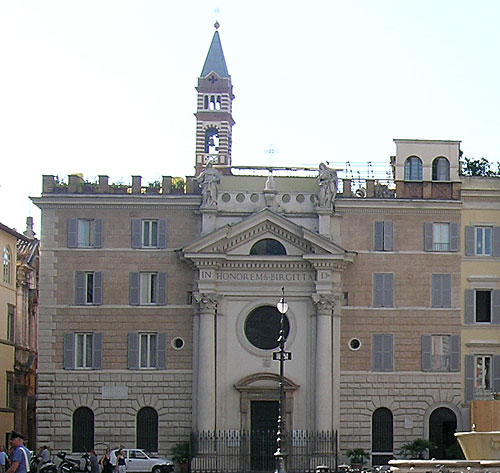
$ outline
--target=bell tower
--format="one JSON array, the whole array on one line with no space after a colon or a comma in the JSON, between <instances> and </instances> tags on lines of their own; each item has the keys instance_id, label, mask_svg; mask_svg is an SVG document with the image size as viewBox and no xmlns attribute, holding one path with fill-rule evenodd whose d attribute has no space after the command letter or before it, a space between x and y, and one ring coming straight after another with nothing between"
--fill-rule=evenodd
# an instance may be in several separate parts
<instances>
[{"instance_id":1,"label":"bell tower","mask_svg":"<svg viewBox=\"0 0 500 473\"><path fill-rule=\"evenodd\" d=\"M218 31L219 25L216 21L214 35L196 88L197 92L196 131L196 175L199 175L210 159L213 164L223 172L230 172L231 159L232 127L234 123L232 116L232 101L234 97L232 90L231 78L228 72Z\"/></svg>"}]
</instances>

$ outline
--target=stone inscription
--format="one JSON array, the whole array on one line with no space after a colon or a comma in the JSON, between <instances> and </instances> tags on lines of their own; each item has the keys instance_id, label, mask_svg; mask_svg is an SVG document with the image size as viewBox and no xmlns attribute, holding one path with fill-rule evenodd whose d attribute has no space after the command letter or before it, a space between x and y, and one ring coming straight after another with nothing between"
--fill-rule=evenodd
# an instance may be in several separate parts
<instances>
[{"instance_id":1,"label":"stone inscription","mask_svg":"<svg viewBox=\"0 0 500 473\"><path fill-rule=\"evenodd\" d=\"M304 273L260 272L218 272L216 276L217 281L247 281L280 282L304 282L315 281L314 275L309 273Z\"/></svg>"},{"instance_id":2,"label":"stone inscription","mask_svg":"<svg viewBox=\"0 0 500 473\"><path fill-rule=\"evenodd\" d=\"M128 397L128 387L126 386L103 386L102 389L102 398L105 399L127 399Z\"/></svg>"}]
</instances>

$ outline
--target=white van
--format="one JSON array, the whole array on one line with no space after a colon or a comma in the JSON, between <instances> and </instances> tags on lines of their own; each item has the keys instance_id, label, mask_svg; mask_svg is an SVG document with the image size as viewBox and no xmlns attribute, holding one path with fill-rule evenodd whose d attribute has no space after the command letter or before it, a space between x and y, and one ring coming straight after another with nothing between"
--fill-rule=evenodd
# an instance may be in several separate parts
<instances>
[{"instance_id":1,"label":"white van","mask_svg":"<svg viewBox=\"0 0 500 473\"><path fill-rule=\"evenodd\" d=\"M170 473L174 471L175 467L174 463L165 457L160 457L155 454L146 451L142 449L130 449L122 448L123 453L124 452L127 470L127 473ZM119 450L111 450L110 458L113 465L116 465L116 455Z\"/></svg>"}]
</instances>

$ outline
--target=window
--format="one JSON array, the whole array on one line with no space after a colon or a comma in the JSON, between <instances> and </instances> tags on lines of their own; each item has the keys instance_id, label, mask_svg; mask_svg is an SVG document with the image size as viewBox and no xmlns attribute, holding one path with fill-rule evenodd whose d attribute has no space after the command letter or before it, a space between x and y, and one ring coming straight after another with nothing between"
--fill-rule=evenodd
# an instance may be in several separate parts
<instances>
[{"instance_id":1,"label":"window","mask_svg":"<svg viewBox=\"0 0 500 473\"><path fill-rule=\"evenodd\" d=\"M453 252L458 251L458 225L455 223L444 222L442 223L424 223L424 251L449 252Z\"/></svg>"},{"instance_id":2,"label":"window","mask_svg":"<svg viewBox=\"0 0 500 473\"><path fill-rule=\"evenodd\" d=\"M444 157L439 157L433 160L432 167L432 181L450 181L450 165L448 160Z\"/></svg>"},{"instance_id":3,"label":"window","mask_svg":"<svg viewBox=\"0 0 500 473\"><path fill-rule=\"evenodd\" d=\"M274 239L262 239L253 245L250 251L250 255L287 255L286 250L284 246L278 241Z\"/></svg>"},{"instance_id":4,"label":"window","mask_svg":"<svg viewBox=\"0 0 500 473\"><path fill-rule=\"evenodd\" d=\"M391 411L386 408L379 408L374 411L372 418L372 465L386 465L389 460L393 459L393 416Z\"/></svg>"},{"instance_id":5,"label":"window","mask_svg":"<svg viewBox=\"0 0 500 473\"><path fill-rule=\"evenodd\" d=\"M102 334L91 332L72 332L64 334L63 361L63 365L64 369L101 369L102 349Z\"/></svg>"},{"instance_id":6,"label":"window","mask_svg":"<svg viewBox=\"0 0 500 473\"><path fill-rule=\"evenodd\" d=\"M80 247L85 248L98 248L102 247L102 219L68 219L67 228L67 247L74 248Z\"/></svg>"},{"instance_id":7,"label":"window","mask_svg":"<svg viewBox=\"0 0 500 473\"><path fill-rule=\"evenodd\" d=\"M474 384L476 389L491 390L491 373L490 369L491 365L491 355L476 355L474 360L475 362L475 382Z\"/></svg>"},{"instance_id":8,"label":"window","mask_svg":"<svg viewBox=\"0 0 500 473\"><path fill-rule=\"evenodd\" d=\"M374 221L374 249L378 251L393 251L393 221Z\"/></svg>"},{"instance_id":9,"label":"window","mask_svg":"<svg viewBox=\"0 0 500 473\"><path fill-rule=\"evenodd\" d=\"M433 308L451 308L451 274L432 274L431 293L431 304Z\"/></svg>"},{"instance_id":10,"label":"window","mask_svg":"<svg viewBox=\"0 0 500 473\"><path fill-rule=\"evenodd\" d=\"M143 332L141 333L128 333L128 369L166 369L166 333Z\"/></svg>"},{"instance_id":11,"label":"window","mask_svg":"<svg viewBox=\"0 0 500 473\"><path fill-rule=\"evenodd\" d=\"M460 339L458 335L422 335L422 371L442 372L459 371L460 357Z\"/></svg>"},{"instance_id":12,"label":"window","mask_svg":"<svg viewBox=\"0 0 500 473\"><path fill-rule=\"evenodd\" d=\"M139 336L140 349L139 350L139 368L155 368L157 365L157 333L141 333Z\"/></svg>"},{"instance_id":13,"label":"window","mask_svg":"<svg viewBox=\"0 0 500 473\"><path fill-rule=\"evenodd\" d=\"M4 247L3 250L3 282L7 284L11 284L12 276L12 270L11 251L9 247Z\"/></svg>"},{"instance_id":14,"label":"window","mask_svg":"<svg viewBox=\"0 0 500 473\"><path fill-rule=\"evenodd\" d=\"M139 273L130 273L130 305L166 305L166 284L167 278L166 273L152 272L143 272Z\"/></svg>"},{"instance_id":15,"label":"window","mask_svg":"<svg viewBox=\"0 0 500 473\"><path fill-rule=\"evenodd\" d=\"M150 407L144 407L137 412L136 444L137 448L143 449L150 452L158 452L158 415L156 410ZM138 451L137 452L131 451L131 458L133 453L137 454L136 458L139 458L144 455L142 452Z\"/></svg>"},{"instance_id":16,"label":"window","mask_svg":"<svg viewBox=\"0 0 500 473\"><path fill-rule=\"evenodd\" d=\"M493 256L497 257L500 256L500 227L484 225L478 226L465 226L465 256Z\"/></svg>"},{"instance_id":17,"label":"window","mask_svg":"<svg viewBox=\"0 0 500 473\"><path fill-rule=\"evenodd\" d=\"M15 318L16 310L15 306L8 304L7 307L7 340L14 342L15 338Z\"/></svg>"},{"instance_id":18,"label":"window","mask_svg":"<svg viewBox=\"0 0 500 473\"><path fill-rule=\"evenodd\" d=\"M11 409L15 409L15 400L14 379L14 374L12 373L7 372L6 375L7 375L6 386L6 401L7 407Z\"/></svg>"},{"instance_id":19,"label":"window","mask_svg":"<svg viewBox=\"0 0 500 473\"><path fill-rule=\"evenodd\" d=\"M161 249L166 248L166 219L132 219L131 224L131 232L132 248L159 248Z\"/></svg>"},{"instance_id":20,"label":"window","mask_svg":"<svg viewBox=\"0 0 500 473\"><path fill-rule=\"evenodd\" d=\"M422 161L416 156L412 156L407 158L405 162L405 181L422 181Z\"/></svg>"},{"instance_id":21,"label":"window","mask_svg":"<svg viewBox=\"0 0 500 473\"><path fill-rule=\"evenodd\" d=\"M281 327L281 313L273 306L261 306L252 310L245 321L244 330L247 339L254 347L264 350L269 350L278 347L278 340ZM290 328L288 319L285 314L284 319L284 327L285 341L288 336Z\"/></svg>"},{"instance_id":22,"label":"window","mask_svg":"<svg viewBox=\"0 0 500 473\"><path fill-rule=\"evenodd\" d=\"M91 369L93 366L93 333L75 333L75 368L86 368Z\"/></svg>"},{"instance_id":23,"label":"window","mask_svg":"<svg viewBox=\"0 0 500 473\"><path fill-rule=\"evenodd\" d=\"M93 272L75 271L75 305L100 305L102 302L102 272Z\"/></svg>"},{"instance_id":24,"label":"window","mask_svg":"<svg viewBox=\"0 0 500 473\"><path fill-rule=\"evenodd\" d=\"M72 452L88 452L94 448L94 415L91 409L84 407L80 407L74 411L73 415L72 438Z\"/></svg>"},{"instance_id":25,"label":"window","mask_svg":"<svg viewBox=\"0 0 500 473\"><path fill-rule=\"evenodd\" d=\"M491 255L491 227L476 227L475 230L476 241L475 242L476 255Z\"/></svg>"},{"instance_id":26,"label":"window","mask_svg":"<svg viewBox=\"0 0 500 473\"><path fill-rule=\"evenodd\" d=\"M473 399L491 399L491 392L500 392L500 356L484 353L485 354L465 355L465 400L469 401Z\"/></svg>"},{"instance_id":27,"label":"window","mask_svg":"<svg viewBox=\"0 0 500 473\"><path fill-rule=\"evenodd\" d=\"M205 132L205 153L212 155L217 155L219 152L219 133L217 129L213 127L209 127Z\"/></svg>"},{"instance_id":28,"label":"window","mask_svg":"<svg viewBox=\"0 0 500 473\"><path fill-rule=\"evenodd\" d=\"M373 273L373 307L393 307L393 273Z\"/></svg>"},{"instance_id":29,"label":"window","mask_svg":"<svg viewBox=\"0 0 500 473\"><path fill-rule=\"evenodd\" d=\"M372 371L389 372L393 371L393 334L373 334L372 343Z\"/></svg>"},{"instance_id":30,"label":"window","mask_svg":"<svg viewBox=\"0 0 500 473\"><path fill-rule=\"evenodd\" d=\"M465 289L465 323L487 323L500 324L500 290L482 289Z\"/></svg>"}]
</instances>

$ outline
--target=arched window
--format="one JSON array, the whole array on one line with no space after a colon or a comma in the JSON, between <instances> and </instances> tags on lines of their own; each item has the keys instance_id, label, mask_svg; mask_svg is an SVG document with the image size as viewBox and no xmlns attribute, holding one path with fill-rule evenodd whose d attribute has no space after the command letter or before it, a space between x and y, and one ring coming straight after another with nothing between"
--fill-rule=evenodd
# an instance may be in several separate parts
<instances>
[{"instance_id":1,"label":"arched window","mask_svg":"<svg viewBox=\"0 0 500 473\"><path fill-rule=\"evenodd\" d=\"M405 163L405 181L422 181L422 161L416 156L410 156Z\"/></svg>"},{"instance_id":2,"label":"arched window","mask_svg":"<svg viewBox=\"0 0 500 473\"><path fill-rule=\"evenodd\" d=\"M429 439L434 446L429 453L431 457L438 459L449 459L460 458L460 449L454 434L457 427L457 419L455 413L451 410L445 407L441 407L434 410L431 414L429 420Z\"/></svg>"},{"instance_id":3,"label":"arched window","mask_svg":"<svg viewBox=\"0 0 500 473\"><path fill-rule=\"evenodd\" d=\"M212 127L205 130L205 153L213 155L218 154L219 150L219 134L217 128Z\"/></svg>"},{"instance_id":4,"label":"arched window","mask_svg":"<svg viewBox=\"0 0 500 473\"><path fill-rule=\"evenodd\" d=\"M84 407L80 407L74 411L73 415L72 438L72 452L87 452L94 448L94 415L91 409Z\"/></svg>"},{"instance_id":5,"label":"arched window","mask_svg":"<svg viewBox=\"0 0 500 473\"><path fill-rule=\"evenodd\" d=\"M253 245L250 251L250 255L287 255L286 250L284 246L278 241L273 239L262 239Z\"/></svg>"},{"instance_id":6,"label":"arched window","mask_svg":"<svg viewBox=\"0 0 500 473\"><path fill-rule=\"evenodd\" d=\"M136 437L136 448L143 449L152 452L158 452L158 415L155 409L148 407L143 407L137 414Z\"/></svg>"},{"instance_id":7,"label":"arched window","mask_svg":"<svg viewBox=\"0 0 500 473\"><path fill-rule=\"evenodd\" d=\"M386 408L377 408L372 415L372 465L383 465L387 464L389 460L393 458L393 416L390 410Z\"/></svg>"},{"instance_id":8,"label":"arched window","mask_svg":"<svg viewBox=\"0 0 500 473\"><path fill-rule=\"evenodd\" d=\"M439 157L434 160L432 166L432 181L450 181L450 165L448 160L444 157Z\"/></svg>"},{"instance_id":9,"label":"arched window","mask_svg":"<svg viewBox=\"0 0 500 473\"><path fill-rule=\"evenodd\" d=\"M11 251L9 247L4 247L3 252L3 282L7 284L11 284L12 276L11 278L12 268L12 264Z\"/></svg>"}]
</instances>

